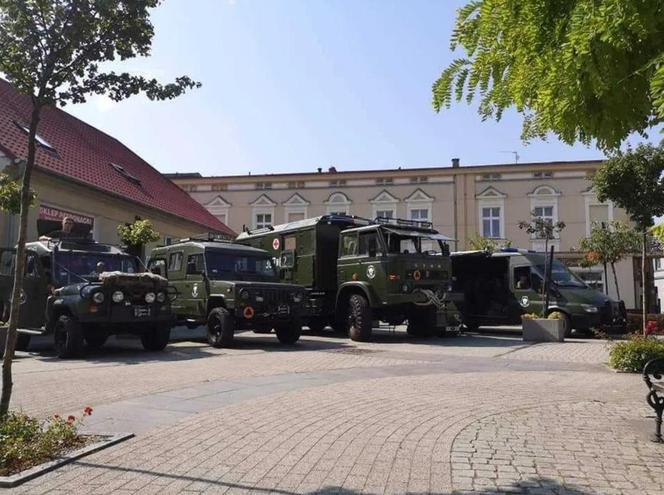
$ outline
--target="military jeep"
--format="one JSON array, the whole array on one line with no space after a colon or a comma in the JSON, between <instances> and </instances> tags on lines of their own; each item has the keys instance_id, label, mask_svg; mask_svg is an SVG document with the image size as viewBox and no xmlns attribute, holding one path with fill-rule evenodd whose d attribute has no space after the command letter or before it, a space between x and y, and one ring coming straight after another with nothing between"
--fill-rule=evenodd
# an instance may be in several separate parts
<instances>
[{"instance_id":1,"label":"military jeep","mask_svg":"<svg viewBox=\"0 0 664 495\"><path fill-rule=\"evenodd\" d=\"M110 334L139 334L144 348L151 351L163 350L168 344L173 317L170 304L176 293L165 278L141 271L141 265L138 259L113 246L98 243L88 239L44 239L26 244L27 254L19 320L18 350L27 350L32 335L53 334L56 354L61 358L81 357L86 343L88 348L97 349L104 345ZM15 258L15 249L1 249L0 254L0 319L6 321L9 317Z\"/></svg>"},{"instance_id":2,"label":"military jeep","mask_svg":"<svg viewBox=\"0 0 664 495\"><path fill-rule=\"evenodd\" d=\"M252 330L257 333L270 333L274 328L280 343L293 344L300 338L302 323L301 317L304 305L305 293L301 286L281 283L271 257L265 251L232 243L226 240L187 238L168 246L155 248L152 252L148 267L151 272L165 276L181 295L173 305L179 323L192 327L206 324L208 343L214 347L227 347L232 345L235 332L243 330Z\"/></svg>"}]
</instances>

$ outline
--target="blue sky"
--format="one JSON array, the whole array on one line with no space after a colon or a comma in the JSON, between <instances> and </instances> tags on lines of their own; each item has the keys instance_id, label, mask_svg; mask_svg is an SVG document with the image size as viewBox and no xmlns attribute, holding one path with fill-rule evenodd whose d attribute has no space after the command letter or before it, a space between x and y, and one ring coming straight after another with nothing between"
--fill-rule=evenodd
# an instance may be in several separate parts
<instances>
[{"instance_id":1,"label":"blue sky","mask_svg":"<svg viewBox=\"0 0 664 495\"><path fill-rule=\"evenodd\" d=\"M166 0L154 13L155 36L152 57L124 62L123 69L167 80L184 73L202 82L203 87L171 102L151 102L139 96L117 104L102 97L93 97L86 105L70 106L66 110L118 138L162 172L200 172L205 175L223 175L314 171L334 165L339 171L398 167L447 166L452 156L461 158L462 165L513 162L513 155L502 151L518 150L521 162L602 158L600 151L580 145L570 147L553 139L526 145L520 141L521 119L517 114L506 115L501 122L481 122L474 105L459 104L437 115L431 108L431 86L443 68L455 57L448 46L456 9L466 2L459 0Z\"/></svg>"}]
</instances>

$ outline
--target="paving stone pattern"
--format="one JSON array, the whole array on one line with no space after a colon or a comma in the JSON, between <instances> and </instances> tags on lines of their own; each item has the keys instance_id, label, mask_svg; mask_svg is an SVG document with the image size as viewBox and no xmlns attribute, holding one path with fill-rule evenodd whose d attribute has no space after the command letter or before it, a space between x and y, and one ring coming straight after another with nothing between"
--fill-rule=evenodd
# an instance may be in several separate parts
<instances>
[{"instance_id":1,"label":"paving stone pattern","mask_svg":"<svg viewBox=\"0 0 664 495\"><path fill-rule=\"evenodd\" d=\"M124 413L139 434L133 439L90 456L5 493L129 494L222 493L292 494L297 493L443 493L643 494L662 493L664 485L664 446L648 442L653 423L643 399L645 389L638 375L612 373L602 365L601 341L572 341L560 347L524 345L518 338L470 337L431 340L429 345L400 336L380 336L377 343L356 344L334 338L304 336L296 352L284 350L263 336L252 337L235 349L217 351L197 344L179 343L160 356L115 347L86 361L59 361L47 356L22 355L17 366L17 395L25 409L49 414L92 402L100 416ZM158 422L154 411L178 413Z\"/></svg>"}]
</instances>

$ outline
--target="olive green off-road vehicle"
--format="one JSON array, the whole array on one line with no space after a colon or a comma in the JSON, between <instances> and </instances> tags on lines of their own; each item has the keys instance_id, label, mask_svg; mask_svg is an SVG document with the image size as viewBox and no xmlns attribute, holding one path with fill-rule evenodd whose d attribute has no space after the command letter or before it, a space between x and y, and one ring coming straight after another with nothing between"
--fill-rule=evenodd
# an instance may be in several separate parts
<instances>
[{"instance_id":1,"label":"olive green off-road vehicle","mask_svg":"<svg viewBox=\"0 0 664 495\"><path fill-rule=\"evenodd\" d=\"M153 272L167 277L170 283L177 289L179 296L172 306L179 321L191 327L206 323L209 344L215 347L231 346L236 331L253 330L258 333L268 333L275 329L278 340L285 344L293 344L299 339L301 332L305 293L301 286L281 283L272 259L265 251L224 241L208 239L184 239L174 244L154 249L147 267Z\"/></svg>"},{"instance_id":2,"label":"olive green off-road vehicle","mask_svg":"<svg viewBox=\"0 0 664 495\"><path fill-rule=\"evenodd\" d=\"M81 357L86 343L89 348L100 348L111 334L139 334L145 350L163 350L168 343L174 317L171 311L171 301L176 295L165 278L141 271L140 261L135 257L125 253L116 247L97 243L87 239L46 239L26 244L27 256L19 320L18 350L26 350L33 335L53 334L56 354L62 358ZM0 319L6 321L9 316L16 253L14 249L0 249Z\"/></svg>"}]
</instances>

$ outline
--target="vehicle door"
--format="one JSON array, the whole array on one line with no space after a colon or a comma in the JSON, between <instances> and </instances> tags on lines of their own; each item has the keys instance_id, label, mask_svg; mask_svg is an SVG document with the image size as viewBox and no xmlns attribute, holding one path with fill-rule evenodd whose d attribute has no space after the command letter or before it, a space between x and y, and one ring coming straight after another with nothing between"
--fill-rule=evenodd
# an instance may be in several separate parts
<instances>
[{"instance_id":1,"label":"vehicle door","mask_svg":"<svg viewBox=\"0 0 664 495\"><path fill-rule=\"evenodd\" d=\"M23 287L21 293L21 306L18 325L22 328L40 328L44 324L46 303L48 292L48 282L38 256L34 251L27 250L24 269ZM15 260L15 250L11 249L0 252L0 296L3 302L4 317L8 318L11 295L13 288L13 276Z\"/></svg>"},{"instance_id":2,"label":"vehicle door","mask_svg":"<svg viewBox=\"0 0 664 495\"><path fill-rule=\"evenodd\" d=\"M377 229L366 231L358 233L358 255L359 259L358 274L358 279L366 281L369 284L376 295L386 295L386 276L382 262L382 252L379 234Z\"/></svg>"},{"instance_id":3,"label":"vehicle door","mask_svg":"<svg viewBox=\"0 0 664 495\"><path fill-rule=\"evenodd\" d=\"M185 291L185 285L186 281L184 275L184 252L181 250L169 251L164 261L166 266L165 271L165 275L168 279L170 284L178 291L178 297L172 303L171 307L173 312L181 316L187 316L187 308L190 301L190 291L189 294L189 299L187 299L188 294Z\"/></svg>"},{"instance_id":4,"label":"vehicle door","mask_svg":"<svg viewBox=\"0 0 664 495\"><path fill-rule=\"evenodd\" d=\"M206 313L208 294L208 284L205 278L205 266L203 253L187 254L182 296L185 300L186 313L197 318L201 317L204 318L208 315Z\"/></svg>"},{"instance_id":5,"label":"vehicle door","mask_svg":"<svg viewBox=\"0 0 664 495\"><path fill-rule=\"evenodd\" d=\"M515 265L511 267L511 278L512 288L517 304L512 306L513 319L518 320L518 316L517 312L524 313L539 313L543 308L541 292L543 284L543 280L537 272L533 270L532 265Z\"/></svg>"}]
</instances>

